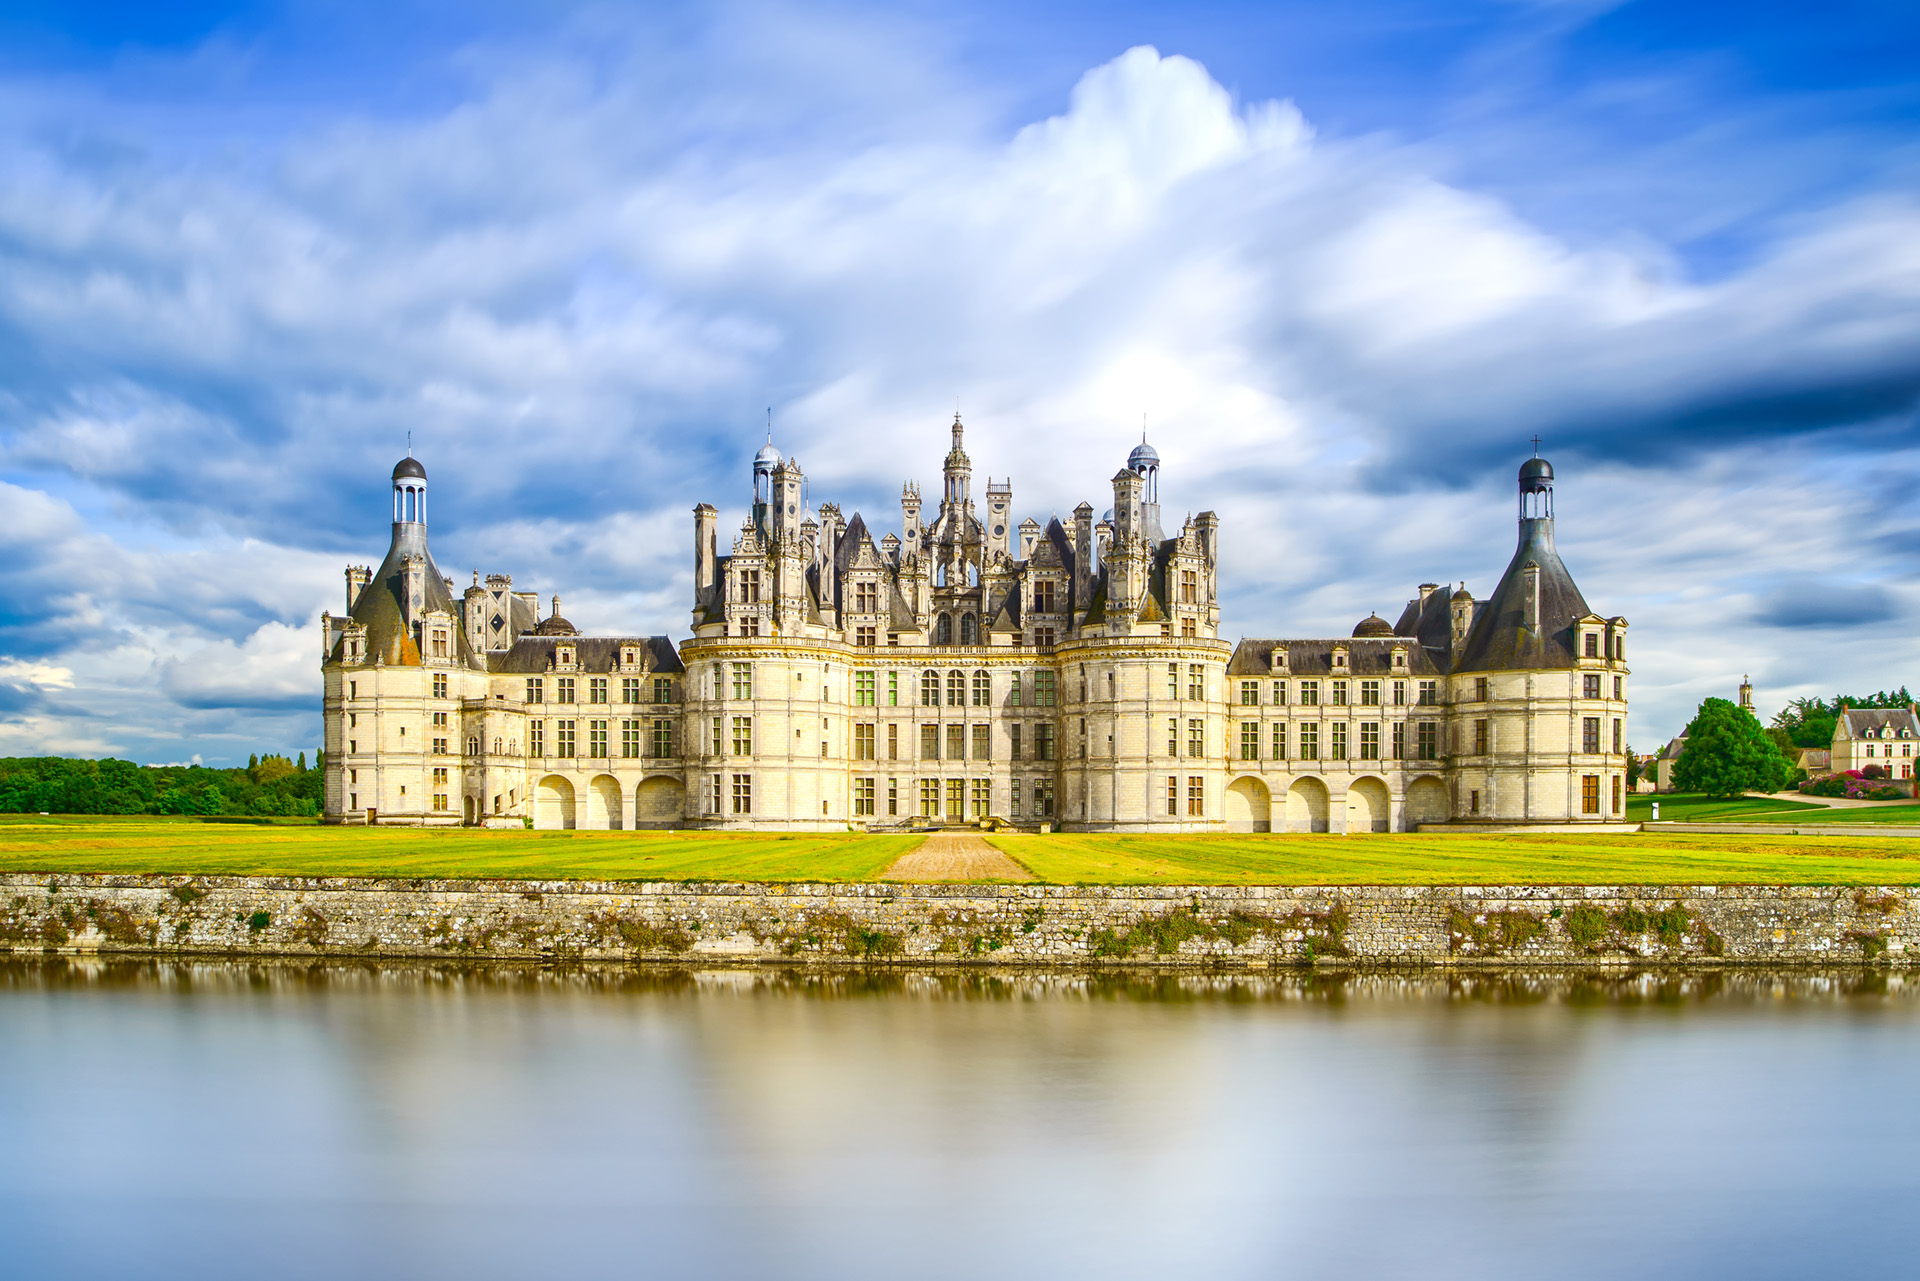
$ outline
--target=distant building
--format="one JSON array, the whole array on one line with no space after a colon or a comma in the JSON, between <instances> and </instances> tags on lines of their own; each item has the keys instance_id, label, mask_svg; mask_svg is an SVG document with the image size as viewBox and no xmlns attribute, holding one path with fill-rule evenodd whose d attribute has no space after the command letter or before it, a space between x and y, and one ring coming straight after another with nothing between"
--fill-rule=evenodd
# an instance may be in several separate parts
<instances>
[{"instance_id":1,"label":"distant building","mask_svg":"<svg viewBox=\"0 0 1920 1281\"><path fill-rule=\"evenodd\" d=\"M1836 722L1830 753L1829 771L1839 773L1879 766L1893 779L1912 780L1916 739L1920 737L1920 718L1912 706L1895 709L1843 709Z\"/></svg>"}]
</instances>

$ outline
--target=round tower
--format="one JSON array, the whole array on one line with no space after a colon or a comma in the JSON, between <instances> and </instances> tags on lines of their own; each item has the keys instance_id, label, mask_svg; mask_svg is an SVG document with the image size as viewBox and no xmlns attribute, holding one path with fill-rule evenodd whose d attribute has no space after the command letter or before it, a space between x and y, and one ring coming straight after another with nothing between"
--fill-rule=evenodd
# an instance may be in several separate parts
<instances>
[{"instance_id":1,"label":"round tower","mask_svg":"<svg viewBox=\"0 0 1920 1281\"><path fill-rule=\"evenodd\" d=\"M393 520L395 524L426 524L425 504L427 477L423 465L409 453L394 468L392 474L393 500Z\"/></svg>"}]
</instances>

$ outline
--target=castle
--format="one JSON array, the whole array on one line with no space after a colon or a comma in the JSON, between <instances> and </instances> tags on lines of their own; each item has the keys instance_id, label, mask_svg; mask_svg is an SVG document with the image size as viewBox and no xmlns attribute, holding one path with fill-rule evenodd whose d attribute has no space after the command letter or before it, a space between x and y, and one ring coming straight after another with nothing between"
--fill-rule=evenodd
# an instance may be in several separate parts
<instances>
[{"instance_id":1,"label":"castle","mask_svg":"<svg viewBox=\"0 0 1920 1281\"><path fill-rule=\"evenodd\" d=\"M588 635L498 574L458 591L428 551L425 468L409 455L394 469L392 542L380 569L348 568L345 617L322 616L327 822L648 829L822 830L987 820L1102 831L1412 831L1418 824L1618 822L1624 815L1625 619L1592 613L1554 548L1553 467L1535 456L1519 470L1519 548L1488 598L1424 583L1394 624L1372 615L1343 638L1223 640L1219 634L1219 518L1209 511L1162 529L1159 455L1143 441L1111 479L1112 506L1099 520L1085 501L1063 522L1015 521L1011 484L990 482L978 503L957 414L936 510L927 514L915 484L902 490L900 531L880 536L827 501L808 508L803 469L768 442L754 459L752 512L722 555L716 508L696 506L691 638Z\"/></svg>"}]
</instances>

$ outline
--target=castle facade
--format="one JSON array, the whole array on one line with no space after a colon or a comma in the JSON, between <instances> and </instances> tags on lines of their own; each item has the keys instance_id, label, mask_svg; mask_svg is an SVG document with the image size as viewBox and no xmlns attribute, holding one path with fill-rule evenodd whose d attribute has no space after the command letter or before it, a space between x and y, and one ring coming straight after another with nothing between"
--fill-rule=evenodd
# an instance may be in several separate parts
<instances>
[{"instance_id":1,"label":"castle facade","mask_svg":"<svg viewBox=\"0 0 1920 1281\"><path fill-rule=\"evenodd\" d=\"M880 535L830 502L809 508L803 469L768 443L754 459L751 514L723 550L715 507L696 507L691 637L590 636L497 573L461 589L438 571L427 545L425 467L409 456L394 469L391 547L378 570L349 567L345 617L322 617L327 821L636 829L822 830L987 820L1102 831L1407 831L1423 823L1605 823L1625 815L1626 620L1591 612L1553 547L1552 466L1536 457L1520 468L1519 548L1488 598L1424 583L1393 624L1375 614L1342 638L1224 640L1219 636L1219 518L1205 511L1166 533L1159 503L1160 459L1143 441L1111 479L1112 507L1098 519L1085 501L1063 522L1016 521L1011 484L989 482L978 500L957 415L937 506L905 486L899 531Z\"/></svg>"}]
</instances>

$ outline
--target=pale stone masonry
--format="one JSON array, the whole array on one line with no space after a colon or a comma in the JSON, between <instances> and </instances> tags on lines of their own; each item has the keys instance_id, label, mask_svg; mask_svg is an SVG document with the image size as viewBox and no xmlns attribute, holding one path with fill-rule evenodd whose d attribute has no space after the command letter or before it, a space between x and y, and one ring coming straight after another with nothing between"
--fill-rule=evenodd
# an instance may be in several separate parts
<instances>
[{"instance_id":1,"label":"pale stone masonry","mask_svg":"<svg viewBox=\"0 0 1920 1281\"><path fill-rule=\"evenodd\" d=\"M1551 465L1535 457L1520 469L1520 544L1488 598L1425 583L1393 623L1372 615L1343 638L1224 641L1220 635L1220 519L1208 510L1162 530L1159 455L1143 441L1110 480L1111 506L1099 520L1085 501L1064 521L1016 520L1012 483L991 481L977 503L961 420L955 416L938 502L929 513L915 484L902 489L900 531L876 538L862 515L808 500L803 469L768 442L754 459L751 514L723 552L716 507L696 507L692 637L588 636L501 574L479 575L459 598L427 551L425 468L409 456L395 470L393 540L380 570L348 569L346 617L323 619L328 821L610 828L820 829L985 820L1101 831L1405 831L1427 822L1619 822L1625 802L1625 620L1592 612L1554 550Z\"/></svg>"}]
</instances>

